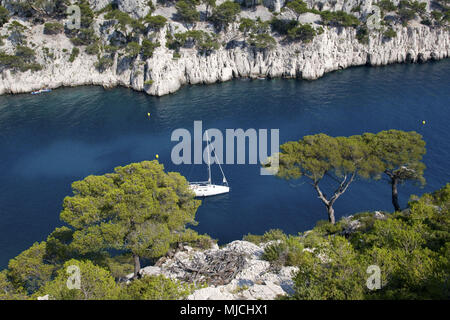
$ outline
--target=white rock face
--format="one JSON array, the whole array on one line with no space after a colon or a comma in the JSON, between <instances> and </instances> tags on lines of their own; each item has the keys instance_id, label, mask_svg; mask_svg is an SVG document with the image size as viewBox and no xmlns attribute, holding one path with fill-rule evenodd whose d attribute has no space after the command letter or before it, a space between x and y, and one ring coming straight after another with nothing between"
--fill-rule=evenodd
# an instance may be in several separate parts
<instances>
[{"instance_id":1,"label":"white rock face","mask_svg":"<svg viewBox=\"0 0 450 320\"><path fill-rule=\"evenodd\" d=\"M102 9L108 5L109 4L115 2L115 0L89 0L90 8L91 6L92 10L97 11Z\"/></svg>"},{"instance_id":2,"label":"white rock face","mask_svg":"<svg viewBox=\"0 0 450 320\"><path fill-rule=\"evenodd\" d=\"M117 2L119 10L123 11L128 13L135 18L142 18L146 16L149 12L150 11L150 7L148 5L149 0L117 0Z\"/></svg>"},{"instance_id":3,"label":"white rock face","mask_svg":"<svg viewBox=\"0 0 450 320\"><path fill-rule=\"evenodd\" d=\"M243 45L243 36L238 30L238 22L231 26L226 34L220 36L219 42L226 44L231 40L236 44L227 49L223 47L208 55L200 54L194 49L181 49L179 58L174 58L173 52L166 47L166 34L186 31L186 27L177 22L170 21L156 36L156 40L162 45L154 51L153 57L145 61L114 57L114 65L103 72L98 71L95 66L98 57L87 55L82 47L80 55L73 63L68 61L73 46L65 35L43 35L43 25L28 26L27 37L35 46L37 54L37 62L43 65L44 69L38 72L12 73L7 70L0 73L0 94L11 93L25 93L45 87L55 88L63 86L100 85L106 87L123 86L146 92L151 95L162 96L176 91L185 84L207 84L225 81L241 77L273 77L316 79L328 72L353 66L366 65L379 66L393 63L410 62L422 62L432 59L442 59L449 56L450 46L450 32L448 28L431 28L419 24L407 27L396 26L397 36L388 41L379 33L371 34L368 45L358 43L355 30L351 28L324 28L324 33L315 37L312 42L305 44L301 42L286 44L278 44L275 49L268 51L257 51ZM147 0L120 0L119 4L123 10L136 15L144 15L145 11L140 11L141 6L147 7ZM112 28L103 27L99 21L96 25L96 33L105 39L111 36ZM334 9L343 9L337 5L348 3L342 0L330 1ZM301 18L308 22L312 22L319 16L307 14ZM197 28L211 31L211 27L202 22L197 24ZM372 4L371 0L350 0L368 6ZM12 47L8 40L2 50L12 53ZM45 47L49 48L52 54L51 58L41 49ZM97 0L98 7L105 5L106 1ZM0 32L5 35L9 32L3 27ZM150 79L152 84L144 85Z\"/></svg>"},{"instance_id":4,"label":"white rock face","mask_svg":"<svg viewBox=\"0 0 450 320\"><path fill-rule=\"evenodd\" d=\"M263 252L263 245L259 246L246 241L235 241L220 249L217 246L209 250L203 251L196 250L189 247L184 247L183 251L179 251L171 258L164 258L158 262L159 266L146 267L141 270L141 275L163 275L169 278L176 279L182 279L190 272L185 268L178 268L182 266L188 267L197 262L208 263L207 256L230 252L234 254L242 255L245 259L246 263L244 268L239 272L235 276L229 283L223 285L211 286L194 291L188 298L188 300L252 300L257 299L272 300L278 296L293 293L293 286L292 275L299 270L295 267L282 267L278 272L271 270L269 262L260 259ZM132 274L127 277L132 277Z\"/></svg>"}]
</instances>

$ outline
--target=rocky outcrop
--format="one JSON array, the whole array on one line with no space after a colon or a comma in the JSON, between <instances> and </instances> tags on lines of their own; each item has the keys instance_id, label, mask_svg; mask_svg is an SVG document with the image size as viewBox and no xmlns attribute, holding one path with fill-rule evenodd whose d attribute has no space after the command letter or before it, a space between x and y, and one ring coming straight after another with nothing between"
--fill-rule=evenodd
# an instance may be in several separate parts
<instances>
[{"instance_id":1,"label":"rocky outcrop","mask_svg":"<svg viewBox=\"0 0 450 320\"><path fill-rule=\"evenodd\" d=\"M174 57L173 51L166 48L166 34L186 31L185 27L178 22L170 21L163 29L152 36L161 46L155 50L152 58L145 60L114 56L113 66L102 72L96 68L97 56L85 54L84 49L73 63L68 61L73 45L65 35L43 35L43 25L30 26L26 33L31 45L36 48L37 62L44 66L43 70L36 72L13 73L7 69L0 73L0 94L29 92L44 87L56 88L62 86L101 85L105 87L124 86L153 95L160 96L177 91L180 87L187 84L212 83L225 81L241 77L266 77L301 78L311 80L319 78L328 72L353 66L366 65L379 66L393 63L412 62L422 62L432 59L438 60L449 56L450 46L449 28L432 28L416 23L406 27L399 25L394 28L398 36L387 40L382 33L371 33L368 44L362 44L357 39L356 29L350 28L324 28L324 32L316 37L309 43L283 41L283 37L275 37L278 43L273 50L257 50L245 44L243 35L239 32L237 23L231 26L225 34L221 34L219 40L224 46L209 54L200 54L195 48L182 48L179 57ZM125 40L125 35L115 30L100 18L95 27L98 36L108 41L112 38L120 40L121 35ZM118 3L124 11L139 15L137 8L148 0L119 0ZM212 31L211 26L203 22L197 24L197 29ZM108 1L90 0L99 8L106 5ZM319 16L308 13L302 19L314 21ZM1 48L6 52L13 53L12 45L7 44ZM353 0L369 6L372 2L365 0ZM337 4L348 2L331 1L338 10ZM5 36L8 31L4 27L0 32ZM43 49L49 48L51 56ZM252 14L250 9L246 14Z\"/></svg>"},{"instance_id":2,"label":"rocky outcrop","mask_svg":"<svg viewBox=\"0 0 450 320\"><path fill-rule=\"evenodd\" d=\"M163 275L172 279L177 279L185 281L198 274L198 270L204 270L205 277L196 279L196 284L206 280L207 270L215 270L220 273L215 264L216 261L221 265L226 265L232 263L233 259L215 259L210 257L220 257L224 255L231 255L241 257L244 263L241 267L236 268L232 278L222 284L211 285L194 291L187 300L253 300L257 299L272 300L278 296L282 296L293 292L293 285L292 276L298 269L294 267L282 267L278 270L274 270L268 262L261 259L265 244L260 246L244 241L234 241L222 248L216 247L203 251L186 246L170 258L162 258L156 265L141 269L141 275Z\"/></svg>"}]
</instances>

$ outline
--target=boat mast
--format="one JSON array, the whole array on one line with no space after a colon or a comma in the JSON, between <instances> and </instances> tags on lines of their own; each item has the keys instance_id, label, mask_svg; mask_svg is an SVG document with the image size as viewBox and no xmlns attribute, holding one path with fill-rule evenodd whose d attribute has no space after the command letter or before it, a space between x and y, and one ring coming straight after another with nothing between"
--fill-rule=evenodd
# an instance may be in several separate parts
<instances>
[{"instance_id":1,"label":"boat mast","mask_svg":"<svg viewBox=\"0 0 450 320\"><path fill-rule=\"evenodd\" d=\"M209 138L207 130L205 133L206 134L207 142L207 149L208 165L208 183L210 184L212 183L211 174L211 170L210 166L211 166L210 154L209 143Z\"/></svg>"},{"instance_id":2,"label":"boat mast","mask_svg":"<svg viewBox=\"0 0 450 320\"><path fill-rule=\"evenodd\" d=\"M225 183L227 187L228 185L228 183L223 170L221 166L220 162L217 156L215 148L211 150L215 151L214 152L215 163L217 163L218 164L223 177L223 183Z\"/></svg>"}]
</instances>

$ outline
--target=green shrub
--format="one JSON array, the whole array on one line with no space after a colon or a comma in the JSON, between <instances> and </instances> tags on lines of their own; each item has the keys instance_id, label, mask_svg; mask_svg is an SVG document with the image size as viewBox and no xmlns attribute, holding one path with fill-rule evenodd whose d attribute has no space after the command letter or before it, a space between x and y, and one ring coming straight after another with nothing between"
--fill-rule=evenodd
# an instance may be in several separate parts
<instances>
[{"instance_id":1,"label":"green shrub","mask_svg":"<svg viewBox=\"0 0 450 320\"><path fill-rule=\"evenodd\" d=\"M139 32L141 33L145 31L145 26L139 21L130 17L128 13L123 12L117 9L116 9L109 12L105 15L105 19L112 20L117 20L118 25L120 30L124 31L126 30L126 26L130 26L132 27L134 31Z\"/></svg>"},{"instance_id":2,"label":"green shrub","mask_svg":"<svg viewBox=\"0 0 450 320\"><path fill-rule=\"evenodd\" d=\"M10 36L9 39L15 43L18 44L24 44L26 39L24 33L28 28L17 21L15 20L11 22L10 22L8 26L7 27L10 32Z\"/></svg>"},{"instance_id":3,"label":"green shrub","mask_svg":"<svg viewBox=\"0 0 450 320\"><path fill-rule=\"evenodd\" d=\"M95 64L96 69L100 71L100 72L104 72L107 69L111 67L112 67L114 62L112 58L108 56L101 56Z\"/></svg>"},{"instance_id":4,"label":"green shrub","mask_svg":"<svg viewBox=\"0 0 450 320\"><path fill-rule=\"evenodd\" d=\"M390 28L384 32L383 35L385 38L390 39L391 39L397 36L397 35L396 31L391 28Z\"/></svg>"},{"instance_id":5,"label":"green shrub","mask_svg":"<svg viewBox=\"0 0 450 320\"><path fill-rule=\"evenodd\" d=\"M272 262L280 260L281 256L285 252L286 248L286 247L285 243L281 242L282 243L277 243L271 244L265 247L263 254L261 258L267 261Z\"/></svg>"},{"instance_id":6,"label":"green shrub","mask_svg":"<svg viewBox=\"0 0 450 320\"><path fill-rule=\"evenodd\" d=\"M213 13L211 17L211 20L218 29L226 29L231 22L235 21L238 14L240 13L241 9L239 4L235 2L229 1L225 1L214 9Z\"/></svg>"},{"instance_id":7,"label":"green shrub","mask_svg":"<svg viewBox=\"0 0 450 320\"><path fill-rule=\"evenodd\" d=\"M9 21L9 16L10 14L8 10L2 6L0 6L0 27L1 27Z\"/></svg>"},{"instance_id":8,"label":"green shrub","mask_svg":"<svg viewBox=\"0 0 450 320\"><path fill-rule=\"evenodd\" d=\"M79 1L77 5L80 7L81 19L81 27L86 29L91 27L92 24L94 20L95 15L94 13L90 7L89 3L90 2L82 0L84 1Z\"/></svg>"},{"instance_id":9,"label":"green shrub","mask_svg":"<svg viewBox=\"0 0 450 320\"><path fill-rule=\"evenodd\" d=\"M148 59L152 57L155 49L160 46L159 42L155 43L147 39L143 39L142 44L141 51L143 59Z\"/></svg>"},{"instance_id":10,"label":"green shrub","mask_svg":"<svg viewBox=\"0 0 450 320\"><path fill-rule=\"evenodd\" d=\"M174 38L169 35L166 44L170 50L171 49L178 51L180 48L185 46L189 43L193 43L199 52L202 53L208 54L215 50L219 49L220 46L215 36L207 32L200 30L192 30L182 33L175 33Z\"/></svg>"},{"instance_id":11,"label":"green shrub","mask_svg":"<svg viewBox=\"0 0 450 320\"><path fill-rule=\"evenodd\" d=\"M129 44L128 42L126 49L126 54L127 52L128 57L135 58L139 54L141 50L141 46L136 42L130 42Z\"/></svg>"},{"instance_id":12,"label":"green shrub","mask_svg":"<svg viewBox=\"0 0 450 320\"><path fill-rule=\"evenodd\" d=\"M100 46L98 42L95 42L87 46L85 50L88 55L96 55L100 53Z\"/></svg>"},{"instance_id":13,"label":"green shrub","mask_svg":"<svg viewBox=\"0 0 450 320\"><path fill-rule=\"evenodd\" d=\"M368 44L369 42L369 31L367 27L365 26L361 26L361 27L357 29L357 31L356 36L359 42L363 44Z\"/></svg>"},{"instance_id":14,"label":"green shrub","mask_svg":"<svg viewBox=\"0 0 450 320\"><path fill-rule=\"evenodd\" d=\"M300 25L289 30L288 31L288 38L292 40L300 40L306 43L311 42L314 38L316 36L316 32L315 30L312 26L308 24L303 24L305 25Z\"/></svg>"},{"instance_id":15,"label":"green shrub","mask_svg":"<svg viewBox=\"0 0 450 320\"><path fill-rule=\"evenodd\" d=\"M381 0L375 5L378 5L382 11L387 12L395 11L397 8L392 1L388 0Z\"/></svg>"},{"instance_id":16,"label":"green shrub","mask_svg":"<svg viewBox=\"0 0 450 320\"><path fill-rule=\"evenodd\" d=\"M193 286L186 284L182 284L180 281L168 279L161 275L157 276L145 276L141 279L134 280L128 285L124 285L121 290L120 299L131 300L174 300L185 299L193 290Z\"/></svg>"},{"instance_id":17,"label":"green shrub","mask_svg":"<svg viewBox=\"0 0 450 320\"><path fill-rule=\"evenodd\" d=\"M20 45L16 47L15 54L13 55L6 54L5 52L0 51L0 70L9 69L13 71L17 71L24 72L29 70L33 71L37 71L42 70L42 66L35 62L35 51L32 49L25 46Z\"/></svg>"},{"instance_id":18,"label":"green shrub","mask_svg":"<svg viewBox=\"0 0 450 320\"><path fill-rule=\"evenodd\" d=\"M272 49L276 47L276 41L271 35L266 33L261 33L263 34L251 34L249 39L248 41L250 45L258 50L268 50Z\"/></svg>"},{"instance_id":19,"label":"green shrub","mask_svg":"<svg viewBox=\"0 0 450 320\"><path fill-rule=\"evenodd\" d=\"M311 242L314 249L313 253L307 252L298 255L296 261L299 271L294 278L295 288L294 299L446 299L450 293L449 279L450 256L450 183L434 194L424 194L421 198L413 197L409 204L409 210L389 215L384 219L376 219L372 212L357 214L352 218L358 220L362 226L358 232L350 234L348 239L335 234L325 237L317 233L317 229L323 229L325 224L321 224L300 240L304 244ZM369 265L379 266L381 270L381 289L370 291L365 285L368 276L366 272Z\"/></svg>"},{"instance_id":20,"label":"green shrub","mask_svg":"<svg viewBox=\"0 0 450 320\"><path fill-rule=\"evenodd\" d=\"M210 249L215 242L216 244L216 240L213 240L210 236L206 234L202 235L199 234L195 231L191 229L186 229L185 231L179 234L179 238L177 240L178 243L188 244L190 246L195 248L206 249ZM146 84L150 85L154 83L154 81L152 80L148 80Z\"/></svg>"},{"instance_id":21,"label":"green shrub","mask_svg":"<svg viewBox=\"0 0 450 320\"><path fill-rule=\"evenodd\" d=\"M299 25L298 21L294 20L283 20L275 18L273 18L270 23L273 31L277 32L281 35L287 35L289 31L290 30L294 28Z\"/></svg>"},{"instance_id":22,"label":"green shrub","mask_svg":"<svg viewBox=\"0 0 450 320\"><path fill-rule=\"evenodd\" d=\"M359 25L360 21L354 16L343 11L329 12L331 11L321 11L320 14L322 18L323 25L336 26L351 27L355 27Z\"/></svg>"},{"instance_id":23,"label":"green shrub","mask_svg":"<svg viewBox=\"0 0 450 320\"><path fill-rule=\"evenodd\" d=\"M72 50L71 54L69 58L69 62L71 62L71 63L75 61L75 60L78 56L80 52L79 48L75 47Z\"/></svg>"},{"instance_id":24,"label":"green shrub","mask_svg":"<svg viewBox=\"0 0 450 320\"><path fill-rule=\"evenodd\" d=\"M153 29L158 31L164 27L167 21L168 20L164 17L160 15L152 16L150 14L146 16L144 21L149 25L149 27Z\"/></svg>"},{"instance_id":25,"label":"green shrub","mask_svg":"<svg viewBox=\"0 0 450 320\"><path fill-rule=\"evenodd\" d=\"M60 23L56 22L52 23L48 22L50 23L45 23L44 28L44 34L51 35L53 35L61 33L64 31L64 26Z\"/></svg>"},{"instance_id":26,"label":"green shrub","mask_svg":"<svg viewBox=\"0 0 450 320\"><path fill-rule=\"evenodd\" d=\"M75 36L71 38L71 42L76 46L90 45L98 40L97 36L95 35L95 31L91 28L87 28L89 29L80 29Z\"/></svg>"},{"instance_id":27,"label":"green shrub","mask_svg":"<svg viewBox=\"0 0 450 320\"><path fill-rule=\"evenodd\" d=\"M281 229L271 229L263 234L262 236L260 235L246 234L243 238L244 241L248 241L257 244L263 243L276 240L286 240L286 236Z\"/></svg>"},{"instance_id":28,"label":"green shrub","mask_svg":"<svg viewBox=\"0 0 450 320\"><path fill-rule=\"evenodd\" d=\"M177 16L179 20L185 23L191 24L199 20L200 18L200 14L196 9L195 4L190 1L187 1L181 0L177 2L175 6L177 10Z\"/></svg>"},{"instance_id":29,"label":"green shrub","mask_svg":"<svg viewBox=\"0 0 450 320\"><path fill-rule=\"evenodd\" d=\"M116 283L109 271L101 267L94 264L90 260L80 261L73 259L66 262L63 268L57 271L57 275L53 280L46 283L39 290L35 296L49 295L51 300L114 300L119 298L120 288ZM67 272L68 268L74 265L79 268L81 277L80 285L80 289L70 289L67 285L68 281L70 281L70 273Z\"/></svg>"}]
</instances>

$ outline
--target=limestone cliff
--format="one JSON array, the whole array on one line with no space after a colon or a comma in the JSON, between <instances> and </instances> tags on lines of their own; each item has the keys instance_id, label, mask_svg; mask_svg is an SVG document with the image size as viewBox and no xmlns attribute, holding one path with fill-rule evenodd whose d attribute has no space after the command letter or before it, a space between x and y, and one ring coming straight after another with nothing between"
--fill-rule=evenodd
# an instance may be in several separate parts
<instances>
[{"instance_id":1,"label":"limestone cliff","mask_svg":"<svg viewBox=\"0 0 450 320\"><path fill-rule=\"evenodd\" d=\"M392 63L413 62L422 62L432 59L436 60L448 57L450 50L449 27L430 27L414 21L407 26L397 25L394 28L398 36L387 40L381 32L371 32L367 45L357 41L357 31L353 28L327 27L309 43L284 41L284 37L273 34L277 42L275 48L268 50L257 50L247 45L244 36L238 29L238 23L231 24L227 31L219 34L218 38L222 46L209 54L200 54L195 48L181 48L180 55L175 57L172 51L166 47L166 35L187 30L184 25L173 20L173 7L157 7L156 12L167 17L169 22L159 31L146 35L161 44L150 59L132 58L115 54L113 65L102 72L96 68L97 55L89 55L82 50L80 54L73 62L69 62L69 55L73 45L65 34L47 35L43 33L44 25L33 25L27 21L20 22L28 27L26 35L36 50L37 60L44 68L40 71L14 72L4 69L0 74L0 94L11 93L25 93L45 87L55 88L63 86L100 85L105 87L124 86L153 95L160 96L174 92L186 84L207 84L229 80L240 77L276 77L316 79L328 72L353 66L366 65L378 66ZM99 38L106 41L126 36L126 31L122 32L114 29L108 22L99 17L95 20L94 29ZM281 5L280 0L264 2L267 7L259 6L255 13L243 11L240 16L252 14L268 21L272 13L266 8ZM122 9L137 16L143 1L118 1ZM214 28L205 22L198 22L196 28L214 32ZM303 15L303 19L313 21L320 20L320 16L308 13ZM369 10L372 2L355 0L354 4L363 3L365 8L360 15ZM91 4L99 8L109 3L109 1L91 0ZM14 47L7 41L1 49L10 54ZM345 2L333 1L333 9L340 10ZM8 30L2 27L0 34L6 37ZM310 1L310 8L317 4ZM289 14L285 12L280 16Z\"/></svg>"}]
</instances>

